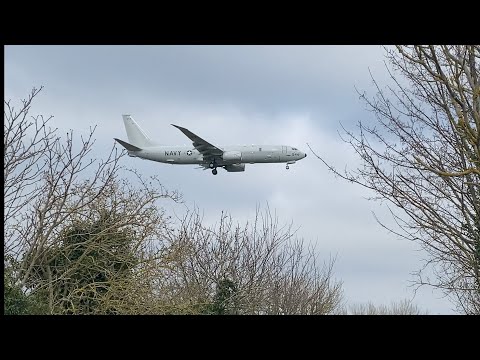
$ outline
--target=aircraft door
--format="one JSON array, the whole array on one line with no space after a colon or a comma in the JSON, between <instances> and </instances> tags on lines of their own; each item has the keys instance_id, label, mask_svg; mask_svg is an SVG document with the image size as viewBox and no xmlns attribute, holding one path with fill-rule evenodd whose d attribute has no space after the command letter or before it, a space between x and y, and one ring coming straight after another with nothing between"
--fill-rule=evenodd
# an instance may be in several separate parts
<instances>
[{"instance_id":1,"label":"aircraft door","mask_svg":"<svg viewBox=\"0 0 480 360\"><path fill-rule=\"evenodd\" d=\"M286 159L287 151L287 146L282 146L282 151L280 156L279 157L279 161L281 161L285 159Z\"/></svg>"}]
</instances>

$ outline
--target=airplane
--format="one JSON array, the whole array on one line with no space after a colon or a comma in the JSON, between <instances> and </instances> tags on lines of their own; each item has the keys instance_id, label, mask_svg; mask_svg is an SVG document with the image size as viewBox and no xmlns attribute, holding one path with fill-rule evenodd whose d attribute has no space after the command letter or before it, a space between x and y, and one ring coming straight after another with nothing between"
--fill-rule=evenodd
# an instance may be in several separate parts
<instances>
[{"instance_id":1,"label":"airplane","mask_svg":"<svg viewBox=\"0 0 480 360\"><path fill-rule=\"evenodd\" d=\"M217 175L217 168L222 168L229 172L245 172L245 164L266 163L286 163L286 169L308 155L294 147L283 145L248 145L226 146L215 146L183 127L171 124L178 129L192 141L192 146L167 146L158 144L151 140L130 115L122 115L129 142L113 138L127 150L129 156L169 164L197 164L204 170L211 169L213 175Z\"/></svg>"}]
</instances>

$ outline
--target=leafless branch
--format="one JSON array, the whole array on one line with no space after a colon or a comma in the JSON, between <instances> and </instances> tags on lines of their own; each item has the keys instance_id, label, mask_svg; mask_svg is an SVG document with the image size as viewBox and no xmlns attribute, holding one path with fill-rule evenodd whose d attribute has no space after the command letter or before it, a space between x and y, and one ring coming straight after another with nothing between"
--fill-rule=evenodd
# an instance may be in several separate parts
<instances>
[{"instance_id":1,"label":"leafless branch","mask_svg":"<svg viewBox=\"0 0 480 360\"><path fill-rule=\"evenodd\" d=\"M362 165L353 170L340 171L310 148L316 157L333 173L343 179L372 190L373 199L390 202L396 209L394 217L405 237L421 244L431 257L428 263L435 268L437 276L435 282L428 283L445 291L456 303L461 312L476 314L480 313L480 129L480 97L479 66L480 50L478 46L397 46L395 50L386 49L386 55L391 67L387 69L393 84L383 90L371 76L377 92L373 98L359 92L360 96L376 119L360 121L355 132L343 129L343 139L359 155ZM402 77L408 81L408 85L401 81ZM420 277L419 284L425 284Z\"/></svg>"}]
</instances>

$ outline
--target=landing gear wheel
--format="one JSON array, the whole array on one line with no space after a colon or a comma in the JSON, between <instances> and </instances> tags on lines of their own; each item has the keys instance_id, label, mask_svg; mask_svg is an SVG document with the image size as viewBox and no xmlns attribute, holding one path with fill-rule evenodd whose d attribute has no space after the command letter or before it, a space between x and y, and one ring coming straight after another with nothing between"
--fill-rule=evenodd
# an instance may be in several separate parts
<instances>
[{"instance_id":1,"label":"landing gear wheel","mask_svg":"<svg viewBox=\"0 0 480 360\"><path fill-rule=\"evenodd\" d=\"M209 167L212 169L216 168L215 167L215 166L214 162L210 162L212 163L209 163Z\"/></svg>"},{"instance_id":2,"label":"landing gear wheel","mask_svg":"<svg viewBox=\"0 0 480 360\"><path fill-rule=\"evenodd\" d=\"M215 169L213 169L212 172L213 175L217 175L217 170Z\"/></svg>"},{"instance_id":3,"label":"landing gear wheel","mask_svg":"<svg viewBox=\"0 0 480 360\"><path fill-rule=\"evenodd\" d=\"M289 166L287 164L286 167L287 171L289 168Z\"/></svg>"}]
</instances>

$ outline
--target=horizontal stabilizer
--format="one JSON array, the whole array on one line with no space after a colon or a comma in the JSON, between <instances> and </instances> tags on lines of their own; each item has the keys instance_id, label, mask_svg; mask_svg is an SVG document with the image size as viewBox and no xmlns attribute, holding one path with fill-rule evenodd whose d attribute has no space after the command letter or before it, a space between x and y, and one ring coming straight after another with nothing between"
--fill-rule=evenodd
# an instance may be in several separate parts
<instances>
[{"instance_id":1,"label":"horizontal stabilizer","mask_svg":"<svg viewBox=\"0 0 480 360\"><path fill-rule=\"evenodd\" d=\"M138 147L121 140L116 138L114 138L114 140L121 144L121 145L129 151L141 151L142 149Z\"/></svg>"}]
</instances>

